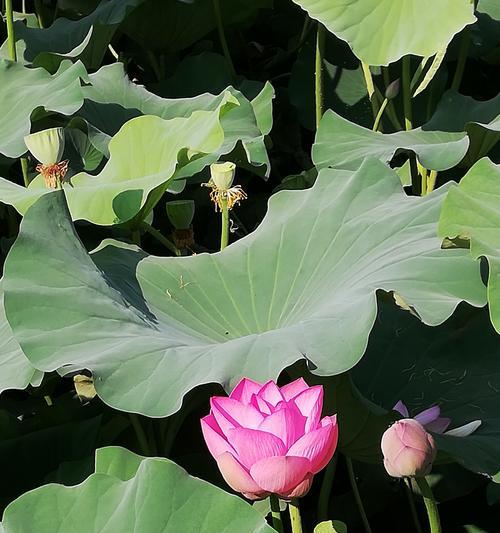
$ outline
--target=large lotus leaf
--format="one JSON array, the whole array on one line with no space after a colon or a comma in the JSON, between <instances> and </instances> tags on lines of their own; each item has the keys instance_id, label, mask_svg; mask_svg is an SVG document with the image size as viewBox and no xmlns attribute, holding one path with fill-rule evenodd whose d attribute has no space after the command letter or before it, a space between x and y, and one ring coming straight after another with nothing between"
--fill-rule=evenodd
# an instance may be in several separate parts
<instances>
[{"instance_id":1,"label":"large lotus leaf","mask_svg":"<svg viewBox=\"0 0 500 533\"><path fill-rule=\"evenodd\" d=\"M490 268L488 284L488 297L491 319L496 330L500 333L500 207L498 201L500 194L500 165L495 165L485 157L475 164L461 181L459 185L450 190L444 202L439 225L439 234L444 237L462 237L470 239L470 251L475 260L483 256L487 258Z\"/></svg>"},{"instance_id":2,"label":"large lotus leaf","mask_svg":"<svg viewBox=\"0 0 500 533\"><path fill-rule=\"evenodd\" d=\"M57 18L52 25L47 28L41 28L29 27L21 21L16 21L14 27L17 47L20 59L28 63L34 62L45 65L49 55L79 57L88 68L98 68L101 63L105 52L118 26L124 19L129 11L145 0L108 0L102 3L90 14L78 20L70 20L66 18Z\"/></svg>"},{"instance_id":3,"label":"large lotus leaf","mask_svg":"<svg viewBox=\"0 0 500 533\"><path fill-rule=\"evenodd\" d=\"M34 369L25 356L16 340L13 337L12 332L5 316L3 290L0 284L0 364L1 368L0 379L0 393L6 390L13 389L25 389L31 381L38 376L38 371Z\"/></svg>"},{"instance_id":4,"label":"large lotus leaf","mask_svg":"<svg viewBox=\"0 0 500 533\"><path fill-rule=\"evenodd\" d=\"M479 0L477 7L477 10L482 13L489 15L493 19L500 20L500 3L496 0Z\"/></svg>"},{"instance_id":5,"label":"large lotus leaf","mask_svg":"<svg viewBox=\"0 0 500 533\"><path fill-rule=\"evenodd\" d=\"M27 151L23 140L24 136L30 133L31 123L29 118L35 109L42 107L49 111L55 111L69 116L83 105L83 97L80 79L86 79L87 73L82 63L78 62L74 64L63 62L57 72L53 76L42 68L27 68L20 64L0 59L0 114L2 118L2 125L0 129L0 153L13 158L23 155Z\"/></svg>"},{"instance_id":6,"label":"large lotus leaf","mask_svg":"<svg viewBox=\"0 0 500 533\"><path fill-rule=\"evenodd\" d=\"M4 281L6 314L16 338L34 366L42 370L88 368L94 373L98 395L111 406L152 416L165 416L179 409L184 394L201 383L218 382L230 387L243 375L262 380L276 377L283 368L300 359L307 359L318 374L336 374L350 369L362 357L376 314L376 289L395 290L429 325L444 322L461 299L483 306L485 297L478 266L465 250L443 251L435 232L444 189L421 199L404 195L396 174L377 160L369 160L356 172L323 170L311 190L278 192L270 200L269 211L259 229L222 252L182 258L148 257L109 243L90 258L76 236L61 191L44 196L26 214L20 234L6 261ZM38 277L33 285L34 260Z\"/></svg>"},{"instance_id":7,"label":"large lotus leaf","mask_svg":"<svg viewBox=\"0 0 500 533\"><path fill-rule=\"evenodd\" d=\"M108 135L114 135L125 122L140 113L158 116L165 119L190 116L196 110L215 110L220 104L221 100L228 91L238 100L239 106L222 117L222 125L225 132L225 147L220 153L229 153L235 146L237 141L241 141L245 149L247 158L250 163L257 166L265 165L269 174L269 162L264 142L264 136L270 132L272 125L272 103L274 96L274 90L268 82L258 96L250 103L239 91L231 88L217 96L206 93L192 98L170 99L162 98L131 82L125 73L121 62L101 68L97 73L89 75L90 85L83 88L86 101L79 114L96 128ZM106 149L101 144L97 148Z\"/></svg>"},{"instance_id":8,"label":"large lotus leaf","mask_svg":"<svg viewBox=\"0 0 500 533\"><path fill-rule=\"evenodd\" d=\"M476 101L471 97L463 95L450 89L443 95L431 120L423 126L423 130L439 130L447 132L467 132L471 141L465 162L471 165L487 154L500 139L500 95L488 101Z\"/></svg>"},{"instance_id":9,"label":"large lotus leaf","mask_svg":"<svg viewBox=\"0 0 500 533\"><path fill-rule=\"evenodd\" d=\"M52 533L56 531L70 531L74 533L170 533L203 531L203 533L232 533L237 531L252 533L270 533L274 531L260 514L239 497L228 494L204 481L190 476L181 468L167 459L152 458L142 459L124 449L112 448L97 451L97 461L101 468L106 468L106 463L113 462L115 466L109 474L96 472L75 488L53 484L44 486L23 495L8 506L4 513L2 525L5 533ZM120 468L116 463L125 463L136 462L136 470L124 479L115 475ZM99 458L102 452L106 454L107 458Z\"/></svg>"},{"instance_id":10,"label":"large lotus leaf","mask_svg":"<svg viewBox=\"0 0 500 533\"><path fill-rule=\"evenodd\" d=\"M438 2L431 0L404 0L396 2L392 0L293 0L308 12L310 16L324 24L328 30L347 42L360 59L370 65L387 65L406 55L431 56L444 49L456 33L476 20L473 14L473 4L468 0L442 0ZM419 23L417 32L414 24L417 19Z\"/></svg>"},{"instance_id":11,"label":"large lotus leaf","mask_svg":"<svg viewBox=\"0 0 500 533\"><path fill-rule=\"evenodd\" d=\"M312 154L313 160L318 169L329 167L351 170L357 169L365 157L372 156L388 163L398 151L402 149L414 151L419 161L425 168L435 170L446 170L458 164L467 152L469 142L466 133L449 133L437 131L425 131L418 129L387 134L372 131L349 121L330 110L324 115L319 126Z\"/></svg>"},{"instance_id":12,"label":"large lotus leaf","mask_svg":"<svg viewBox=\"0 0 500 533\"><path fill-rule=\"evenodd\" d=\"M182 50L191 45L216 29L217 25L213 0L198 0L191 2L156 0L147 0L130 15L122 26L123 31L143 47L147 49L165 53L172 53ZM253 0L249 2L245 0L220 0L220 6L222 19L225 26L243 22L256 14L259 9L272 7L272 0Z\"/></svg>"},{"instance_id":13,"label":"large lotus leaf","mask_svg":"<svg viewBox=\"0 0 500 533\"><path fill-rule=\"evenodd\" d=\"M221 123L223 115L239 104L230 93L226 93L215 111L196 111L189 117L166 120L150 115L141 116L126 123L110 143L110 159L101 172L96 176L82 172L72 177L70 183L64 186L73 218L88 220L96 224L109 225L128 221L138 213L151 191L179 176L192 175L218 159L220 153L224 153L225 132ZM35 190L41 197L49 192L39 175L26 189L2 179L0 183L0 198L5 202L10 202L23 215L36 198Z\"/></svg>"},{"instance_id":14,"label":"large lotus leaf","mask_svg":"<svg viewBox=\"0 0 500 533\"><path fill-rule=\"evenodd\" d=\"M405 402L413 415L435 404L441 405L443 415L452 418L452 428L478 419L482 420L482 425L474 434L468 437L436 436L439 448L448 453L463 465L476 472L494 475L500 470L500 418L498 412L500 397L500 339L488 322L486 310L461 309L443 325L433 328L425 326L409 313L402 313L393 306L386 304L380 308L377 323L372 332L367 351L363 359L353 372L354 381L363 395L370 401L389 410L401 399Z\"/></svg>"}]
</instances>

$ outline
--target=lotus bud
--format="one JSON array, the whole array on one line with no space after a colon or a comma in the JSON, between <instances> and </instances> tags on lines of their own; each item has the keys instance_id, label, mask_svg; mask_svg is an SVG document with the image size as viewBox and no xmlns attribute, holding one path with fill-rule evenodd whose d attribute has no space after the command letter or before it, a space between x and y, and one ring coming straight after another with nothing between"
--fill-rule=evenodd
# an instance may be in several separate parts
<instances>
[{"instance_id":1,"label":"lotus bud","mask_svg":"<svg viewBox=\"0 0 500 533\"><path fill-rule=\"evenodd\" d=\"M97 394L94 384L94 381L92 377L80 374L73 377L75 389L78 396L82 401L88 401L93 399Z\"/></svg>"},{"instance_id":2,"label":"lotus bud","mask_svg":"<svg viewBox=\"0 0 500 533\"><path fill-rule=\"evenodd\" d=\"M235 175L236 165L231 162L219 162L211 165L210 167L211 175L211 179L217 189L224 191L230 189L233 183Z\"/></svg>"},{"instance_id":3,"label":"lotus bud","mask_svg":"<svg viewBox=\"0 0 500 533\"><path fill-rule=\"evenodd\" d=\"M176 230L186 230L190 228L195 212L195 204L193 200L178 200L174 201L166 202L166 210L169 221Z\"/></svg>"},{"instance_id":4,"label":"lotus bud","mask_svg":"<svg viewBox=\"0 0 500 533\"><path fill-rule=\"evenodd\" d=\"M388 85L385 91L385 97L387 100L391 100L397 97L400 91L400 79L398 78L392 82Z\"/></svg>"},{"instance_id":5,"label":"lotus bud","mask_svg":"<svg viewBox=\"0 0 500 533\"><path fill-rule=\"evenodd\" d=\"M61 159L64 151L65 145L64 129L60 127L45 130L25 136L24 139L26 146L33 156L41 163L48 166L58 163Z\"/></svg>"},{"instance_id":6,"label":"lotus bud","mask_svg":"<svg viewBox=\"0 0 500 533\"><path fill-rule=\"evenodd\" d=\"M381 446L384 459L384 466L389 475L393 477L421 477L427 475L431 470L433 462L436 456L436 447L433 438L420 423L413 419L406 418L396 422L386 430L382 437Z\"/></svg>"},{"instance_id":7,"label":"lotus bud","mask_svg":"<svg viewBox=\"0 0 500 533\"><path fill-rule=\"evenodd\" d=\"M309 387L302 378L280 388L274 381L261 384L244 377L228 397L211 397L211 412L201 420L203 435L210 452L215 459L222 474L229 486L249 499L256 500L265 498L272 494L286 500L303 496L309 491L314 476L328 464L337 448L338 428L336 416L321 417L323 398L323 386Z\"/></svg>"}]
</instances>

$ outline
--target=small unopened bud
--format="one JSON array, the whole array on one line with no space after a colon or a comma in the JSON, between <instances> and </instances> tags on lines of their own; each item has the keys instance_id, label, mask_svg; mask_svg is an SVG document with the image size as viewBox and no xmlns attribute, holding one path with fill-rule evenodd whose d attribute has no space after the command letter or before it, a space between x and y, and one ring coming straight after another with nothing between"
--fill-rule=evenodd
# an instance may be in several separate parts
<instances>
[{"instance_id":1,"label":"small unopened bud","mask_svg":"<svg viewBox=\"0 0 500 533\"><path fill-rule=\"evenodd\" d=\"M25 136L24 139L26 146L31 153L38 161L44 165L53 165L60 162L64 151L65 144L64 129L60 127L45 130Z\"/></svg>"},{"instance_id":2,"label":"small unopened bud","mask_svg":"<svg viewBox=\"0 0 500 533\"><path fill-rule=\"evenodd\" d=\"M393 477L421 477L430 473L433 462L436 456L436 448L433 437L428 433L420 423L413 419L403 419L394 423L383 435L381 443L382 452L384 457L384 466L389 475Z\"/></svg>"},{"instance_id":3,"label":"small unopened bud","mask_svg":"<svg viewBox=\"0 0 500 533\"><path fill-rule=\"evenodd\" d=\"M397 97L400 91L400 79L398 78L392 82L388 85L385 91L385 97L389 100L391 100Z\"/></svg>"},{"instance_id":4,"label":"small unopened bud","mask_svg":"<svg viewBox=\"0 0 500 533\"><path fill-rule=\"evenodd\" d=\"M195 204L193 200L178 200L174 201L166 202L166 210L169 221L176 230L188 230L192 223L195 211Z\"/></svg>"},{"instance_id":5,"label":"small unopened bud","mask_svg":"<svg viewBox=\"0 0 500 533\"><path fill-rule=\"evenodd\" d=\"M230 189L233 183L235 175L236 165L231 162L220 162L210 165L211 179L217 189L222 190L226 190Z\"/></svg>"},{"instance_id":6,"label":"small unopened bud","mask_svg":"<svg viewBox=\"0 0 500 533\"><path fill-rule=\"evenodd\" d=\"M93 399L97 394L94 384L93 378L89 376L79 374L73 377L75 389L78 396L81 400L89 401Z\"/></svg>"}]
</instances>

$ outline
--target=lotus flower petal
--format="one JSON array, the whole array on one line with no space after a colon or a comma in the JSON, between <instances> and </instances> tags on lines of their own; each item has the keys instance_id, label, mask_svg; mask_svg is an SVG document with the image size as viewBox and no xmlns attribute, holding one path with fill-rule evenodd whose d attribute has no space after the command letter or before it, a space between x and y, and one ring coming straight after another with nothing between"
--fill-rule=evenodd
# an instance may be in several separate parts
<instances>
[{"instance_id":1,"label":"lotus flower petal","mask_svg":"<svg viewBox=\"0 0 500 533\"><path fill-rule=\"evenodd\" d=\"M217 457L226 452L236 453L223 434L218 425L214 417L210 414L201 419L201 426L203 435L208 448L212 456L217 459Z\"/></svg>"},{"instance_id":2,"label":"lotus flower petal","mask_svg":"<svg viewBox=\"0 0 500 533\"><path fill-rule=\"evenodd\" d=\"M414 416L414 419L424 426L433 422L439 418L440 414L440 407L436 405L425 410Z\"/></svg>"},{"instance_id":3,"label":"lotus flower petal","mask_svg":"<svg viewBox=\"0 0 500 533\"><path fill-rule=\"evenodd\" d=\"M392 409L398 412L405 418L409 418L409 413L408 409L404 403L401 400L397 402L397 404Z\"/></svg>"},{"instance_id":4,"label":"lotus flower petal","mask_svg":"<svg viewBox=\"0 0 500 533\"><path fill-rule=\"evenodd\" d=\"M451 436L460 437L464 437L468 436L478 429L481 426L482 422L481 420L476 420L469 423L454 429L446 431L444 435Z\"/></svg>"},{"instance_id":5,"label":"lotus flower petal","mask_svg":"<svg viewBox=\"0 0 500 533\"><path fill-rule=\"evenodd\" d=\"M284 397L282 395L277 385L272 381L268 381L260 390L257 394L259 397L274 406L283 401L284 401Z\"/></svg>"},{"instance_id":6,"label":"lotus flower petal","mask_svg":"<svg viewBox=\"0 0 500 533\"><path fill-rule=\"evenodd\" d=\"M228 439L231 444L236 451L238 460L246 467L249 468L255 463L263 458L282 455L285 455L286 448L281 439L267 432L257 430L242 428L237 428L230 431Z\"/></svg>"},{"instance_id":7,"label":"lotus flower petal","mask_svg":"<svg viewBox=\"0 0 500 533\"><path fill-rule=\"evenodd\" d=\"M281 456L263 458L253 465L250 470L250 474L261 488L271 493L280 494L286 494L303 482L306 477L310 472L310 464L309 460L303 457Z\"/></svg>"},{"instance_id":8,"label":"lotus flower petal","mask_svg":"<svg viewBox=\"0 0 500 533\"><path fill-rule=\"evenodd\" d=\"M444 433L451 423L451 419L450 418L442 417L438 417L436 420L425 425L426 430L431 431L435 433L441 434Z\"/></svg>"},{"instance_id":9,"label":"lotus flower petal","mask_svg":"<svg viewBox=\"0 0 500 533\"><path fill-rule=\"evenodd\" d=\"M252 478L249 473L233 455L229 452L226 452L217 458L217 464L227 484L236 491L244 493L250 493L261 496L265 491L262 490Z\"/></svg>"},{"instance_id":10,"label":"lotus flower petal","mask_svg":"<svg viewBox=\"0 0 500 533\"><path fill-rule=\"evenodd\" d=\"M281 387L281 393L287 402L302 392L310 388L302 377L288 384Z\"/></svg>"},{"instance_id":11,"label":"lotus flower petal","mask_svg":"<svg viewBox=\"0 0 500 533\"><path fill-rule=\"evenodd\" d=\"M213 397L211 401L212 412L216 420L224 435L228 436L228 431L237 427L245 427L255 429L260 425L264 418L262 414L254 407L250 405L245 405L233 399L224 397Z\"/></svg>"},{"instance_id":12,"label":"lotus flower petal","mask_svg":"<svg viewBox=\"0 0 500 533\"><path fill-rule=\"evenodd\" d=\"M258 393L261 388L262 388L262 384L256 382L248 378L243 378L236 386L233 390L229 396L230 398L238 401L244 404L249 404L253 395Z\"/></svg>"},{"instance_id":13,"label":"lotus flower petal","mask_svg":"<svg viewBox=\"0 0 500 533\"><path fill-rule=\"evenodd\" d=\"M307 432L311 431L317 428L320 420L323 403L323 386L313 386L296 396L293 400L303 415L307 417L307 420L305 430Z\"/></svg>"},{"instance_id":14,"label":"lotus flower petal","mask_svg":"<svg viewBox=\"0 0 500 533\"><path fill-rule=\"evenodd\" d=\"M283 408L274 412L274 413L264 419L258 429L271 433L281 439L287 449L304 434L306 419L294 405L289 408Z\"/></svg>"}]
</instances>

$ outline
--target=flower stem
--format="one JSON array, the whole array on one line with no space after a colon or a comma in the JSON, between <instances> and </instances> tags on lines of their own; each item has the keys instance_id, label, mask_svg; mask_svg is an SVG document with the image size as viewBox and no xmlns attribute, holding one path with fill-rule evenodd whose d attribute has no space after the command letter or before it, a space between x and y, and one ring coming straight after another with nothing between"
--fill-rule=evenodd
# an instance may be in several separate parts
<instances>
[{"instance_id":1,"label":"flower stem","mask_svg":"<svg viewBox=\"0 0 500 533\"><path fill-rule=\"evenodd\" d=\"M289 510L290 518L292 529L292 533L303 533L302 524L299 507L298 500L294 499L290 501L288 506Z\"/></svg>"},{"instance_id":2,"label":"flower stem","mask_svg":"<svg viewBox=\"0 0 500 533\"><path fill-rule=\"evenodd\" d=\"M5 7L5 15L7 27L7 32L8 46L9 56L12 61L17 61L17 56L15 38L13 13L12 0L6 0Z\"/></svg>"},{"instance_id":3,"label":"flower stem","mask_svg":"<svg viewBox=\"0 0 500 533\"><path fill-rule=\"evenodd\" d=\"M225 34L224 29L220 4L220 0L213 0L213 5L221 46L233 80L236 78L236 73L235 69L230 53L227 41Z\"/></svg>"},{"instance_id":4,"label":"flower stem","mask_svg":"<svg viewBox=\"0 0 500 533\"><path fill-rule=\"evenodd\" d=\"M436 183L438 172L434 170L431 170L427 178L427 185L426 194L428 194L434 190Z\"/></svg>"},{"instance_id":5,"label":"flower stem","mask_svg":"<svg viewBox=\"0 0 500 533\"><path fill-rule=\"evenodd\" d=\"M328 506L330 498L332 487L333 481L335 476L337 465L337 455L335 455L328 465L325 471L321 487L320 492L317 509L317 514L320 522L328 518Z\"/></svg>"},{"instance_id":6,"label":"flower stem","mask_svg":"<svg viewBox=\"0 0 500 533\"><path fill-rule=\"evenodd\" d=\"M405 127L406 131L412 130L412 114L411 91L410 61L410 56L405 56L402 60L402 78L403 100L404 113L405 123Z\"/></svg>"},{"instance_id":7,"label":"flower stem","mask_svg":"<svg viewBox=\"0 0 500 533\"><path fill-rule=\"evenodd\" d=\"M376 132L379 128L380 122L384 112L389 102L389 101L386 97L377 113L372 130Z\"/></svg>"},{"instance_id":8,"label":"flower stem","mask_svg":"<svg viewBox=\"0 0 500 533\"><path fill-rule=\"evenodd\" d=\"M354 471L352 462L350 458L345 456L349 479L354 495L355 499L363 524L366 533L372 533L372 532L363 504L357 484Z\"/></svg>"},{"instance_id":9,"label":"flower stem","mask_svg":"<svg viewBox=\"0 0 500 533\"><path fill-rule=\"evenodd\" d=\"M229 241L229 222L228 201L226 197L221 200L221 217L222 223L220 251L224 250L227 246Z\"/></svg>"},{"instance_id":10,"label":"flower stem","mask_svg":"<svg viewBox=\"0 0 500 533\"><path fill-rule=\"evenodd\" d=\"M26 157L22 157L20 160L22 171L25 188L26 186L27 188L30 182L28 174L28 161Z\"/></svg>"},{"instance_id":11,"label":"flower stem","mask_svg":"<svg viewBox=\"0 0 500 533\"><path fill-rule=\"evenodd\" d=\"M417 533L423 533L419 520L414 500L413 493L411 486L411 482L409 479L405 479L404 482L405 491L407 496L411 512L412 517L415 525L415 529Z\"/></svg>"},{"instance_id":12,"label":"flower stem","mask_svg":"<svg viewBox=\"0 0 500 533\"><path fill-rule=\"evenodd\" d=\"M272 494L269 498L270 499L270 503L272 518L273 526L275 530L279 533L283 533L284 532L282 520L281 516L279 500L277 496Z\"/></svg>"},{"instance_id":13,"label":"flower stem","mask_svg":"<svg viewBox=\"0 0 500 533\"><path fill-rule=\"evenodd\" d=\"M461 39L459 54L457 65L451 87L452 90L459 91L464 72L468 54L470 43L470 31L467 26L463 31Z\"/></svg>"},{"instance_id":14,"label":"flower stem","mask_svg":"<svg viewBox=\"0 0 500 533\"><path fill-rule=\"evenodd\" d=\"M378 107L377 98L375 92L375 87L373 79L369 65L363 62L361 62L362 69L368 94L372 109L373 117L375 121L379 111Z\"/></svg>"},{"instance_id":15,"label":"flower stem","mask_svg":"<svg viewBox=\"0 0 500 533\"><path fill-rule=\"evenodd\" d=\"M318 128L324 112L324 98L323 75L323 61L325 48L326 34L325 26L318 22L317 30L316 47L315 70L315 92L316 126Z\"/></svg>"},{"instance_id":16,"label":"flower stem","mask_svg":"<svg viewBox=\"0 0 500 533\"><path fill-rule=\"evenodd\" d=\"M139 445L142 453L146 456L151 456L150 449L146 435L139 419L137 415L133 413L129 413L129 417L137 439Z\"/></svg>"},{"instance_id":17,"label":"flower stem","mask_svg":"<svg viewBox=\"0 0 500 533\"><path fill-rule=\"evenodd\" d=\"M440 533L442 532L439 514L436 501L435 500L432 491L425 478L426 477L416 477L415 479L418 486L423 497L427 512L428 516L429 524L431 533Z\"/></svg>"},{"instance_id":18,"label":"flower stem","mask_svg":"<svg viewBox=\"0 0 500 533\"><path fill-rule=\"evenodd\" d=\"M167 238L159 231L153 227L149 224L143 221L140 226L143 229L173 253L177 256L181 255L180 250Z\"/></svg>"}]
</instances>

